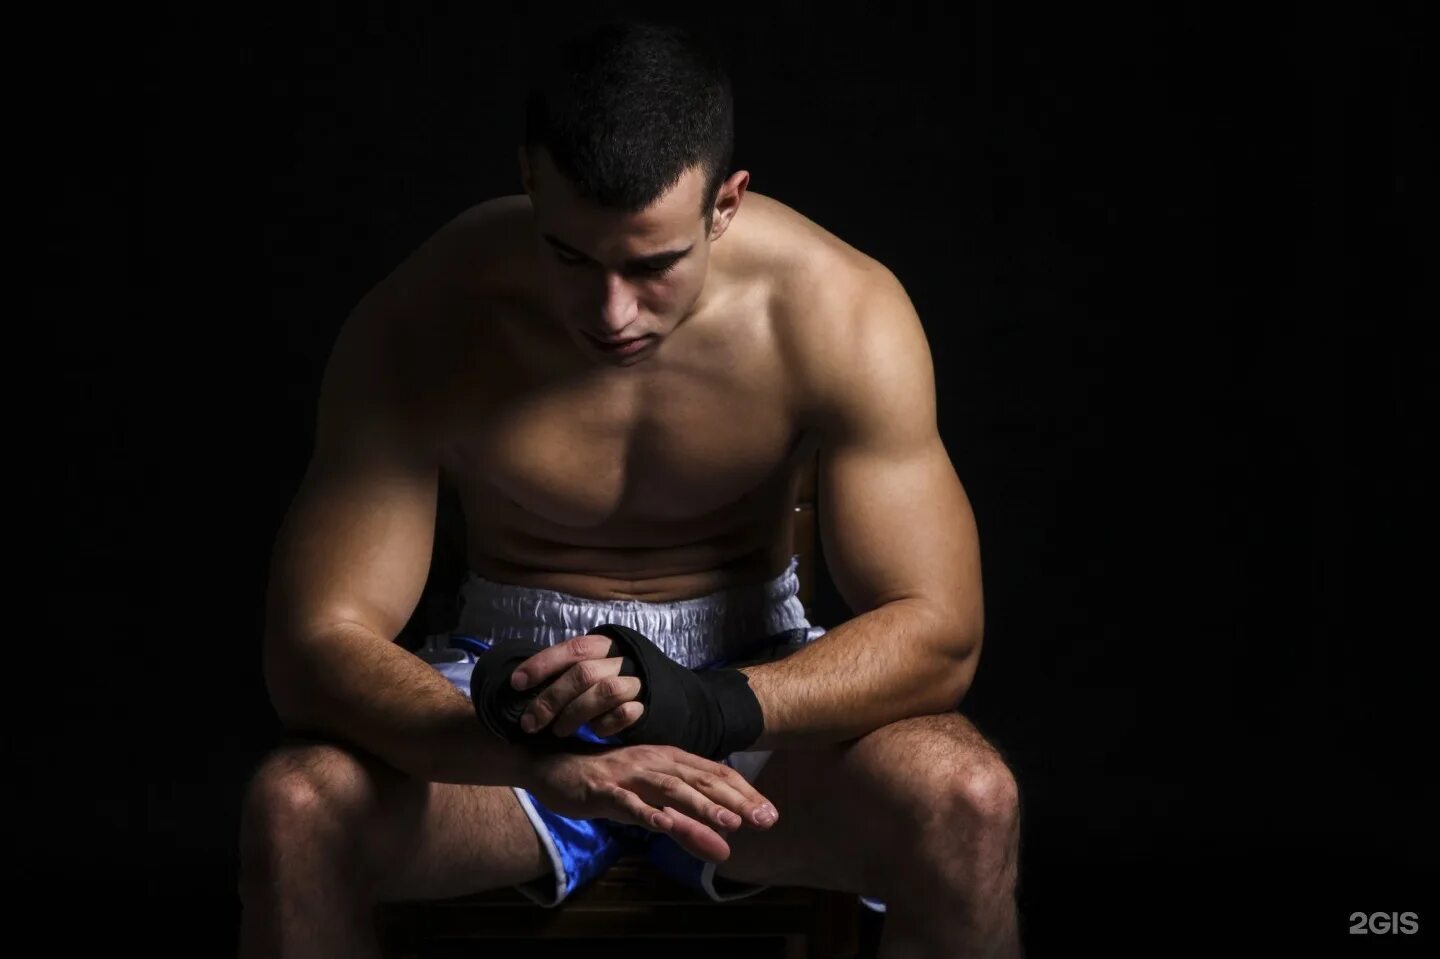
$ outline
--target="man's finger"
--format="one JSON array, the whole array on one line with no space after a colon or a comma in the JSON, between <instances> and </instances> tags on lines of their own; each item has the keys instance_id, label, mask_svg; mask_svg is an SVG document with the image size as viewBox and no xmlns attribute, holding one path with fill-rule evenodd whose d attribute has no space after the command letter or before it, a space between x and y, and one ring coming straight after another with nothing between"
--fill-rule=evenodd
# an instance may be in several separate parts
<instances>
[{"instance_id":1,"label":"man's finger","mask_svg":"<svg viewBox=\"0 0 1440 959\"><path fill-rule=\"evenodd\" d=\"M670 817L673 825L665 832L689 853L697 858L718 863L728 860L731 850L726 841L713 829L701 823L671 806L662 806L664 814Z\"/></svg>"},{"instance_id":2,"label":"man's finger","mask_svg":"<svg viewBox=\"0 0 1440 959\"><path fill-rule=\"evenodd\" d=\"M619 657L608 660L585 660L573 665L561 676L544 689L526 708L521 719L522 729L528 732L540 729L606 680L618 674L622 661ZM573 727L577 730L583 722L603 713L604 709L595 707L584 713L584 718ZM531 728L526 729L526 719L531 720ZM593 695L586 702L596 702Z\"/></svg>"},{"instance_id":3,"label":"man's finger","mask_svg":"<svg viewBox=\"0 0 1440 959\"><path fill-rule=\"evenodd\" d=\"M733 767L702 757L680 751L676 757L677 763L709 773L719 783L725 787L730 795L724 800L715 796L711 797L741 815L746 822L767 829L779 820L777 808ZM768 816L763 812L766 808L772 815Z\"/></svg>"},{"instance_id":4,"label":"man's finger","mask_svg":"<svg viewBox=\"0 0 1440 959\"><path fill-rule=\"evenodd\" d=\"M552 724L552 732L559 737L571 735L583 725L599 718L610 716L617 707L636 698L641 691L641 681L636 677L618 677L620 658L602 662L607 667L614 663L614 673L583 690L571 701L560 709ZM599 732L592 724L592 731Z\"/></svg>"},{"instance_id":5,"label":"man's finger","mask_svg":"<svg viewBox=\"0 0 1440 959\"><path fill-rule=\"evenodd\" d=\"M512 674L511 683L514 689L523 689L535 686L560 673L575 663L586 659L601 658L609 649L612 641L606 636L583 635L570 638L540 651L520 664Z\"/></svg>"},{"instance_id":6,"label":"man's finger","mask_svg":"<svg viewBox=\"0 0 1440 959\"><path fill-rule=\"evenodd\" d=\"M604 737L613 736L638 722L644 713L644 704L633 700L614 708L598 721L590 724L592 730L597 736Z\"/></svg>"}]
</instances>

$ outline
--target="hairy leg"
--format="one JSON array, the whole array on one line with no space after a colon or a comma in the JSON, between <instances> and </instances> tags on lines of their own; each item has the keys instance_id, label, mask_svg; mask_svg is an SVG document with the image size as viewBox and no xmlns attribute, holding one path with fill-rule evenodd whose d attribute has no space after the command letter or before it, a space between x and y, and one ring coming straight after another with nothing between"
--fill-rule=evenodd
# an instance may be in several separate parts
<instances>
[{"instance_id":1,"label":"hairy leg","mask_svg":"<svg viewBox=\"0 0 1440 959\"><path fill-rule=\"evenodd\" d=\"M551 864L511 788L419 782L351 746L314 739L293 738L269 754L252 778L244 800L240 840L241 956L379 956L372 918L376 902L458 896L537 879L549 873Z\"/></svg>"}]
</instances>

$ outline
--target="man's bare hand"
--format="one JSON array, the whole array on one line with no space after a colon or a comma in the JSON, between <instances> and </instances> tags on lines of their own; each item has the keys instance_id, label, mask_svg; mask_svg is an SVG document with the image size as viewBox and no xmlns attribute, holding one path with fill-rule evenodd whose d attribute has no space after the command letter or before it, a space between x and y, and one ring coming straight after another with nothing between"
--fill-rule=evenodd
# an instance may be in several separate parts
<instances>
[{"instance_id":1,"label":"man's bare hand","mask_svg":"<svg viewBox=\"0 0 1440 959\"><path fill-rule=\"evenodd\" d=\"M529 781L523 785L548 808L573 819L606 818L669 834L682 848L703 861L724 862L731 850L719 831L732 832L743 823L756 828L769 828L778 819L757 818L765 808L775 813L772 805L735 769L667 745L638 745L603 748L594 752L565 752L533 756ZM656 827L651 818L660 814L668 823Z\"/></svg>"},{"instance_id":2,"label":"man's bare hand","mask_svg":"<svg viewBox=\"0 0 1440 959\"><path fill-rule=\"evenodd\" d=\"M604 635L581 635L543 649L517 667L510 680L516 689L536 688L555 677L527 708L521 719L522 729L527 732L541 731L549 724L552 734L562 737L571 736L586 723L595 735L602 738L615 735L641 718L645 707L638 701L643 686L639 677L620 675L622 657L604 658L613 641ZM516 685L516 677L524 676L524 685Z\"/></svg>"}]
</instances>

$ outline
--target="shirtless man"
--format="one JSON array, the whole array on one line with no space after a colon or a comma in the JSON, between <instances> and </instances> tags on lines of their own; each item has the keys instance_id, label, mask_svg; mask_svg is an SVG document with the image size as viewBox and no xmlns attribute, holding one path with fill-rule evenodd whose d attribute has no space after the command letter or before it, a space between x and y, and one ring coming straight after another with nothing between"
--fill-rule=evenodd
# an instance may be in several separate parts
<instances>
[{"instance_id":1,"label":"shirtless man","mask_svg":"<svg viewBox=\"0 0 1440 959\"><path fill-rule=\"evenodd\" d=\"M361 301L342 329L323 378L314 456L275 544L264 650L270 696L292 735L259 766L246 793L241 839L242 956L378 956L371 914L376 902L458 896L511 885L552 906L590 876L570 874L623 837L669 843L668 861L702 865L705 891L789 884L852 891L885 904L881 957L1019 956L1016 902L1018 787L998 753L956 709L974 677L983 632L979 553L973 513L937 431L932 361L923 329L904 290L889 270L776 200L748 191L748 171L728 172L733 139L728 80L681 31L636 24L595 32L563 54L582 72L610 66L586 95L549 78L528 103L522 194L479 203L444 226ZM470 566L462 628L535 637L544 648L521 666L534 683L556 680L530 708L549 735L618 733L640 717L640 683L606 655L610 640L582 632L598 622L649 623L652 640L685 667L737 648L734 636L784 627L792 643L741 668L763 711L764 732L749 750L717 762L668 745L623 745L582 752L531 750L493 736L436 663L395 644L427 581L440 481L457 489L466 517ZM803 467L818 450L818 517L827 568L855 617L826 631L796 618L791 509ZM577 821L595 845L563 850L556 816ZM663 86L636 79L635 62L670 76Z\"/></svg>"}]
</instances>

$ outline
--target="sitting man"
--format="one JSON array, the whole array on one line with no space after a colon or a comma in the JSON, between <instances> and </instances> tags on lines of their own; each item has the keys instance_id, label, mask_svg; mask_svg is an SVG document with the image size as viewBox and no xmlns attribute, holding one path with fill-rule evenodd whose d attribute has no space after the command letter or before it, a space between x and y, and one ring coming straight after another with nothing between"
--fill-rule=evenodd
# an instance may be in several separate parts
<instances>
[{"instance_id":1,"label":"sitting man","mask_svg":"<svg viewBox=\"0 0 1440 959\"><path fill-rule=\"evenodd\" d=\"M245 796L241 838L242 955L376 956L372 910L377 902L454 897L510 885L553 907L631 848L718 901L781 884L849 891L886 913L881 956L1012 956L1021 954L1015 898L1019 826L1017 784L996 750L956 708L974 678L983 633L980 564L974 515L937 431L933 366L922 324L892 272L778 201L747 190L748 172L733 171L731 86L711 51L679 28L613 22L566 45L526 98L521 194L484 201L450 221L363 298L342 328L322 380L314 455L276 541L268 595L263 664L271 698L290 735L256 770ZM453 637L429 637L417 654L396 643L426 585L442 481L464 505L469 566ZM855 616L827 631L805 621L791 546L794 502L804 466L818 455L818 526L831 578ZM533 644L501 679L531 689L526 734L504 737L476 716L489 645L511 640ZM624 654L610 625L634 631L654 652L645 671ZM658 708L663 698L708 719L709 739Z\"/></svg>"}]
</instances>

